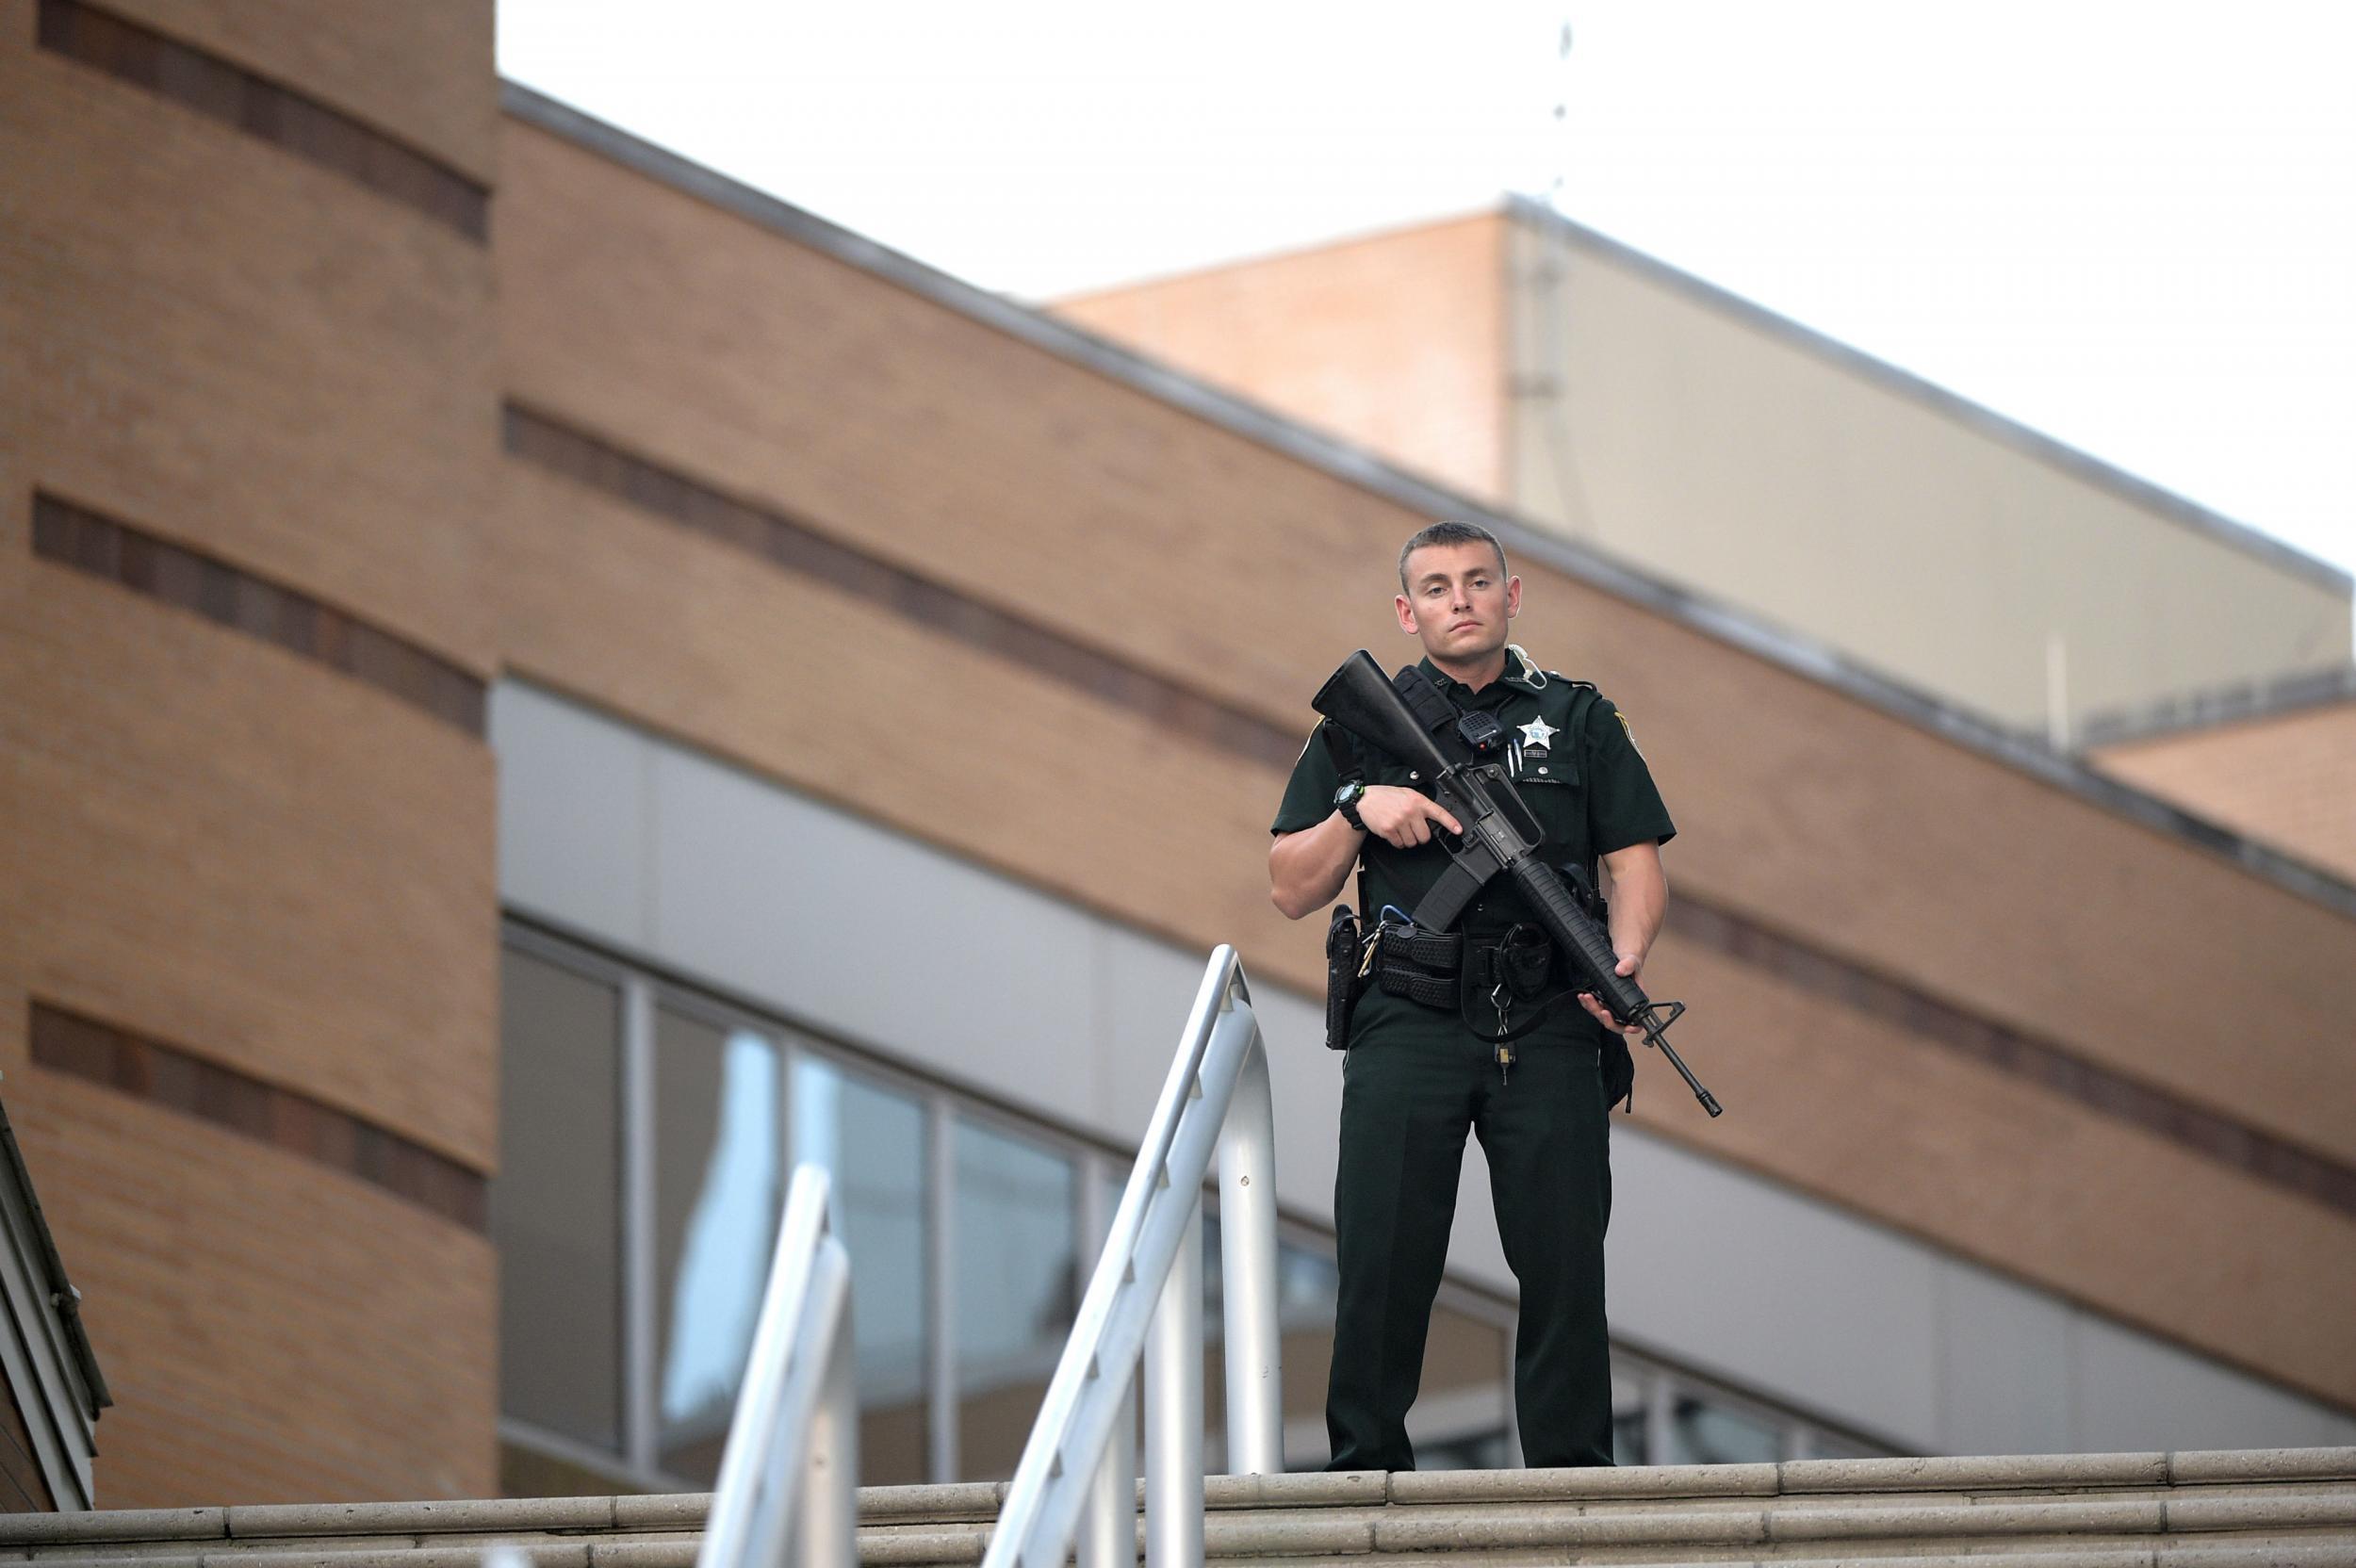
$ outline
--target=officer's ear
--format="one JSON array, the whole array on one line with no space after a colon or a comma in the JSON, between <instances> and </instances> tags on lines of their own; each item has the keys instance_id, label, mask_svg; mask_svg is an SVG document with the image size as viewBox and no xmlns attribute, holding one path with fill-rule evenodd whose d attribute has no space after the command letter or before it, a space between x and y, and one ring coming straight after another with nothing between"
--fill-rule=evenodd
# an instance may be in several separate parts
<instances>
[{"instance_id":1,"label":"officer's ear","mask_svg":"<svg viewBox=\"0 0 2356 1568\"><path fill-rule=\"evenodd\" d=\"M1518 576L1509 576L1506 593L1506 612L1509 619L1518 615L1522 583Z\"/></svg>"},{"instance_id":2,"label":"officer's ear","mask_svg":"<svg viewBox=\"0 0 2356 1568\"><path fill-rule=\"evenodd\" d=\"M1395 596L1394 602L1396 618L1401 631L1410 636L1417 634L1417 627L1411 600L1404 593Z\"/></svg>"}]
</instances>

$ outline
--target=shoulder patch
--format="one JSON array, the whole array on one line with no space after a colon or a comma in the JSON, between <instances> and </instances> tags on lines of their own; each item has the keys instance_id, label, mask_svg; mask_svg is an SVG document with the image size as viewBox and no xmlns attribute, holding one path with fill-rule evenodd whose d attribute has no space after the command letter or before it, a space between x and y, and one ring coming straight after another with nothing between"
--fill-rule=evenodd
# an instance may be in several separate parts
<instances>
[{"instance_id":1,"label":"shoulder patch","mask_svg":"<svg viewBox=\"0 0 2356 1568\"><path fill-rule=\"evenodd\" d=\"M1643 755L1633 737L1632 727L1626 711L1615 707L1613 710L1620 724L1632 750L1636 750L1641 760Z\"/></svg>"}]
</instances>

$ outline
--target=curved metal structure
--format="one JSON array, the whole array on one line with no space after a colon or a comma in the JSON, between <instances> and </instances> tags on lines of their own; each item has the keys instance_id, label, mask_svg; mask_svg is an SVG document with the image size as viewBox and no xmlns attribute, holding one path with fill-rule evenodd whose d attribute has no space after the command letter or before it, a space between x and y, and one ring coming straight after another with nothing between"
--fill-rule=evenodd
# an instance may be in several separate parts
<instances>
[{"instance_id":1,"label":"curved metal structure","mask_svg":"<svg viewBox=\"0 0 2356 1568\"><path fill-rule=\"evenodd\" d=\"M763 1301L697 1559L697 1568L848 1568L857 1561L856 1513L858 1413L851 1325L851 1284L848 1256L829 1219L829 1175L820 1165L803 1164L795 1168L788 1191Z\"/></svg>"},{"instance_id":2,"label":"curved metal structure","mask_svg":"<svg viewBox=\"0 0 2356 1568\"><path fill-rule=\"evenodd\" d=\"M1234 1473L1278 1473L1283 1469L1271 1102L1264 1051L1237 954L1224 944L1213 953L1141 1149L991 1536L983 1568L1060 1568L1077 1538L1080 1568L1123 1568L1136 1560L1136 1507L1130 1431L1136 1372L1143 1357L1146 1376L1147 1568L1199 1568L1203 1556L1201 1191L1216 1158L1220 1183L1228 1464Z\"/></svg>"}]
</instances>

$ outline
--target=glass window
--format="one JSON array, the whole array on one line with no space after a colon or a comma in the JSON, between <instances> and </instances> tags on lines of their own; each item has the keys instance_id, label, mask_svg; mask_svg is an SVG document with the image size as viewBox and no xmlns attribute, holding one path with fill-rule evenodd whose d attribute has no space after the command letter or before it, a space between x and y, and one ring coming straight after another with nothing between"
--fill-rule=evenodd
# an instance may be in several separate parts
<instances>
[{"instance_id":1,"label":"glass window","mask_svg":"<svg viewBox=\"0 0 2356 1568\"><path fill-rule=\"evenodd\" d=\"M1642 1377L1614 1369L1612 1379L1612 1427L1614 1463L1621 1465L1639 1465L1652 1462L1649 1457L1649 1374Z\"/></svg>"},{"instance_id":2,"label":"glass window","mask_svg":"<svg viewBox=\"0 0 2356 1568\"><path fill-rule=\"evenodd\" d=\"M500 1266L500 1399L504 1414L608 1452L621 1452L621 1272L619 1263L619 999L615 988L510 949L502 953L501 1026L500 1174L490 1185L490 1223Z\"/></svg>"},{"instance_id":3,"label":"glass window","mask_svg":"<svg viewBox=\"0 0 2356 1568\"><path fill-rule=\"evenodd\" d=\"M1069 1157L1013 1135L960 1119L955 1133L955 1329L958 1367L960 1467L969 1480L1010 1476L1075 1313L1079 1279L1075 1217L1076 1172Z\"/></svg>"},{"instance_id":4,"label":"glass window","mask_svg":"<svg viewBox=\"0 0 2356 1568\"><path fill-rule=\"evenodd\" d=\"M780 1118L782 1087L779 1054L774 1043L746 1030L727 1031L667 1009L657 1009L655 1031L655 1170L658 1465L668 1474L701 1482L714 1478L761 1305L776 1236L783 1173Z\"/></svg>"},{"instance_id":5,"label":"glass window","mask_svg":"<svg viewBox=\"0 0 2356 1568\"><path fill-rule=\"evenodd\" d=\"M1417 1437L1418 1466L1434 1469L1486 1462L1481 1456L1499 1452L1506 1423L1507 1399L1505 1382L1509 1336L1504 1329L1441 1303L1432 1309L1417 1405L1418 1424L1429 1437Z\"/></svg>"},{"instance_id":6,"label":"glass window","mask_svg":"<svg viewBox=\"0 0 2356 1568\"><path fill-rule=\"evenodd\" d=\"M835 1212L852 1265L857 1374L862 1413L859 1441L860 1478L871 1484L918 1483L927 1479L925 1335L927 1278L924 1229L925 1119L921 1102L866 1081L823 1059L804 1054L795 1060L791 1093L794 1160L823 1165L832 1175Z\"/></svg>"},{"instance_id":7,"label":"glass window","mask_svg":"<svg viewBox=\"0 0 2356 1568\"><path fill-rule=\"evenodd\" d=\"M1669 1450L1657 1462L1669 1463L1721 1463L1774 1462L1783 1458L1780 1426L1726 1407L1693 1391L1679 1390L1671 1401L1664 1446Z\"/></svg>"},{"instance_id":8,"label":"glass window","mask_svg":"<svg viewBox=\"0 0 2356 1568\"><path fill-rule=\"evenodd\" d=\"M1337 1302L1339 1271L1332 1254L1280 1240L1278 1251L1278 1292L1280 1317L1285 1322L1322 1323L1330 1328Z\"/></svg>"}]
</instances>

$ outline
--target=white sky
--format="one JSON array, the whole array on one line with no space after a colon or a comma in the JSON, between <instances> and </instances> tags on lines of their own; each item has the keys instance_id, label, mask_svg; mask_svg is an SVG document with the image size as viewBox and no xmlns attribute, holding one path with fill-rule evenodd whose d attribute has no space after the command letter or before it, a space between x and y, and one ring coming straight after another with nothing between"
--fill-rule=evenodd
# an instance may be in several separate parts
<instances>
[{"instance_id":1,"label":"white sky","mask_svg":"<svg viewBox=\"0 0 2356 1568\"><path fill-rule=\"evenodd\" d=\"M1505 190L1547 194L1568 217L2351 571L2356 562L2356 8L2329 0L2246 0L2230 9L2172 0L1468 0L1453 8L1383 0L1212 0L1150 9L1108 0L1013 0L997 6L738 0L499 0L499 61L506 75L981 286L1031 301L1488 204Z\"/></svg>"}]
</instances>

